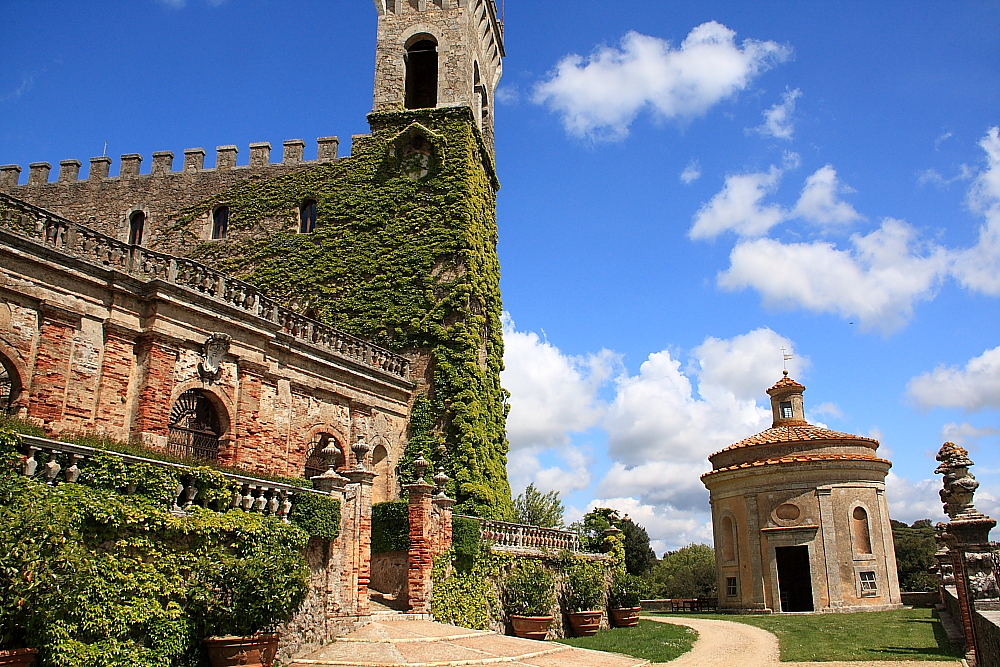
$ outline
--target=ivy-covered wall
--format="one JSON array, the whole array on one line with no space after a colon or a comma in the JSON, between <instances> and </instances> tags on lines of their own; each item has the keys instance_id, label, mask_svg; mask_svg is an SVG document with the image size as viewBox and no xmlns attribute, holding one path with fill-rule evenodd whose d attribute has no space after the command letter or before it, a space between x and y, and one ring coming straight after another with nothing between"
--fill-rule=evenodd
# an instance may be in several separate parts
<instances>
[{"instance_id":1,"label":"ivy-covered wall","mask_svg":"<svg viewBox=\"0 0 1000 667\"><path fill-rule=\"evenodd\" d=\"M157 247L203 261L261 287L271 296L307 315L412 357L418 386L418 408L423 408L422 424L411 424L411 444L399 468L404 481L417 446L436 466L443 465L451 478L449 492L458 495L459 511L495 518L511 518L512 506L506 471L506 394L499 383L503 352L495 200L499 186L490 154L468 107L370 114L371 136L356 138L351 158L335 162L317 163L278 177L247 180L182 211L161 237ZM229 233L225 241L201 241L213 210L222 203L230 206ZM310 199L317 203L317 227L313 233L299 234L299 207Z\"/></svg>"}]
</instances>

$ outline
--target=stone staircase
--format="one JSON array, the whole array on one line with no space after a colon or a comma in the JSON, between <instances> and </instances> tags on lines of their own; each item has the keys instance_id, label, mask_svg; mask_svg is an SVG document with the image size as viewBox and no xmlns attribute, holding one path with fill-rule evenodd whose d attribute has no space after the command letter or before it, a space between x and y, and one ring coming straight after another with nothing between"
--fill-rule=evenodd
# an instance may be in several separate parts
<instances>
[{"instance_id":1,"label":"stone staircase","mask_svg":"<svg viewBox=\"0 0 1000 667\"><path fill-rule=\"evenodd\" d=\"M638 667L649 662L618 654L580 649L553 642L542 642L500 635L493 632L472 630L421 619L389 610L374 615L372 623L314 652L292 660L291 667L327 666L348 667L459 667L502 663L506 667Z\"/></svg>"}]
</instances>

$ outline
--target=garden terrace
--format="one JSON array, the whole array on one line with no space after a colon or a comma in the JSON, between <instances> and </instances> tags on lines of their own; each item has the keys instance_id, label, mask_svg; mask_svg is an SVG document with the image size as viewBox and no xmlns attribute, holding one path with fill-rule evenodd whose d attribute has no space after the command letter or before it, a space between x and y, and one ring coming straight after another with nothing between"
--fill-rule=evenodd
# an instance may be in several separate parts
<instances>
[{"instance_id":1,"label":"garden terrace","mask_svg":"<svg viewBox=\"0 0 1000 667\"><path fill-rule=\"evenodd\" d=\"M565 550L575 552L581 551L579 536L574 531L540 527L472 517L461 517L479 521L482 539L490 544L493 550L503 552L536 552Z\"/></svg>"}]
</instances>

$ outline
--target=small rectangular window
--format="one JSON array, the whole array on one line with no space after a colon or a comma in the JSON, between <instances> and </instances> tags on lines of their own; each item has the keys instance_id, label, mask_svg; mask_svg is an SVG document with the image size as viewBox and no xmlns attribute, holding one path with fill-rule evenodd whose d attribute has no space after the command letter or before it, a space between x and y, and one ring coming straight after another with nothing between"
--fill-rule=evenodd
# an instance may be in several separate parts
<instances>
[{"instance_id":1,"label":"small rectangular window","mask_svg":"<svg viewBox=\"0 0 1000 667\"><path fill-rule=\"evenodd\" d=\"M737 577L726 577L726 593L727 597L735 597L737 594Z\"/></svg>"},{"instance_id":2,"label":"small rectangular window","mask_svg":"<svg viewBox=\"0 0 1000 667\"><path fill-rule=\"evenodd\" d=\"M217 240L221 240L226 239L228 232L229 217L230 211L229 206L220 206L213 211L213 220L212 239Z\"/></svg>"},{"instance_id":3,"label":"small rectangular window","mask_svg":"<svg viewBox=\"0 0 1000 667\"><path fill-rule=\"evenodd\" d=\"M780 413L781 417L786 419L793 417L792 402L781 402L779 406Z\"/></svg>"},{"instance_id":4,"label":"small rectangular window","mask_svg":"<svg viewBox=\"0 0 1000 667\"><path fill-rule=\"evenodd\" d=\"M862 597L874 597L878 596L878 591L875 573L874 571L863 571L859 573L861 588L861 593Z\"/></svg>"},{"instance_id":5,"label":"small rectangular window","mask_svg":"<svg viewBox=\"0 0 1000 667\"><path fill-rule=\"evenodd\" d=\"M310 233L315 230L317 218L317 203L311 200L304 203L300 208L300 233Z\"/></svg>"}]
</instances>

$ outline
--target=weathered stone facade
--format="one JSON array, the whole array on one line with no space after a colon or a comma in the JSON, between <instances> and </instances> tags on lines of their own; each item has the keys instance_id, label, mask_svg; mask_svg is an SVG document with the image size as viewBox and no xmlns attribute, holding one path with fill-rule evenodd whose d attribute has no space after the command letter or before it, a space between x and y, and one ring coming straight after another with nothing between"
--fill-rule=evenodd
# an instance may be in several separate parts
<instances>
[{"instance_id":1,"label":"weathered stone facade","mask_svg":"<svg viewBox=\"0 0 1000 667\"><path fill-rule=\"evenodd\" d=\"M878 441L812 426L804 419L803 386L787 377L769 389L774 419L772 428L711 455L713 470L701 478L710 491L716 550L720 610L760 613L791 611L855 611L900 608L901 602L884 480L892 463L874 456Z\"/></svg>"}]
</instances>

